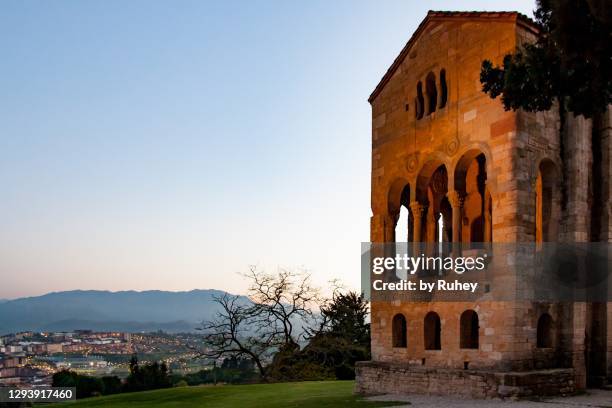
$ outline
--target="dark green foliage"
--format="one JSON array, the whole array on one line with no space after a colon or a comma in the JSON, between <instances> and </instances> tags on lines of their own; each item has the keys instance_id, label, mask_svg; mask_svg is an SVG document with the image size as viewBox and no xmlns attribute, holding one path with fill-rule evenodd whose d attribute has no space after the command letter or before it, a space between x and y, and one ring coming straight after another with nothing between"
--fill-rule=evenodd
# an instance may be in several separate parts
<instances>
[{"instance_id":1,"label":"dark green foliage","mask_svg":"<svg viewBox=\"0 0 612 408\"><path fill-rule=\"evenodd\" d=\"M30 407L34 406L34 403L30 402L4 402L0 401L0 408L23 408Z\"/></svg>"},{"instance_id":2,"label":"dark green foliage","mask_svg":"<svg viewBox=\"0 0 612 408\"><path fill-rule=\"evenodd\" d=\"M114 376L105 376L100 378L103 386L102 393L104 395L108 395L120 393L122 392L122 386L123 386L121 381L118 377Z\"/></svg>"},{"instance_id":3,"label":"dark green foliage","mask_svg":"<svg viewBox=\"0 0 612 408\"><path fill-rule=\"evenodd\" d=\"M523 109L527 111L540 111L550 109L557 96L559 88L558 78L551 68L555 65L550 63L548 58L543 56L543 50L529 43L522 50L518 50L515 54L505 56L502 68L493 67L492 63L487 60L483 62L480 79L483 84L483 91L494 98L500 95L506 109Z\"/></svg>"},{"instance_id":4,"label":"dark green foliage","mask_svg":"<svg viewBox=\"0 0 612 408\"><path fill-rule=\"evenodd\" d=\"M84 375L80 375L72 371L62 370L54 374L52 378L52 387L76 387L76 399L91 397L94 396L103 395L104 387L103 383L101 379Z\"/></svg>"},{"instance_id":5,"label":"dark green foliage","mask_svg":"<svg viewBox=\"0 0 612 408\"><path fill-rule=\"evenodd\" d=\"M125 382L124 387L124 392L129 392L149 390L172 387L172 382L165 361L160 364L156 362L142 366L138 362L137 357L133 356L130 362L130 373Z\"/></svg>"},{"instance_id":6,"label":"dark green foliage","mask_svg":"<svg viewBox=\"0 0 612 408\"><path fill-rule=\"evenodd\" d=\"M218 383L240 384L257 382L260 378L255 369L255 366L251 360L246 358L239 358L234 357L225 359L221 367L215 367L211 370L201 370L196 373L192 373L184 375L176 375L172 377L172 383L176 386L183 381L190 385L194 385Z\"/></svg>"},{"instance_id":7,"label":"dark green foliage","mask_svg":"<svg viewBox=\"0 0 612 408\"><path fill-rule=\"evenodd\" d=\"M270 377L276 380L312 380L337 379L353 379L355 375L354 365L356 361L366 360L370 359L370 328L366 321L368 306L364 298L353 292L345 294L336 294L328 305L321 308L323 321L319 329L311 336L308 344L301 350L295 345L291 347L284 347L280 349L267 369Z\"/></svg>"},{"instance_id":8,"label":"dark green foliage","mask_svg":"<svg viewBox=\"0 0 612 408\"><path fill-rule=\"evenodd\" d=\"M55 373L52 378L52 386L57 387L76 387L76 399L86 398L94 396L116 394L124 392L130 392L172 387L172 379L165 363L161 363L156 362L142 366L139 364L136 356L132 356L130 363L130 373L124 384L117 376L92 377L85 375L81 375L75 372L67 370L63 370Z\"/></svg>"},{"instance_id":9,"label":"dark green foliage","mask_svg":"<svg viewBox=\"0 0 612 408\"><path fill-rule=\"evenodd\" d=\"M354 367L356 361L370 360L370 355L369 338L367 344L360 343L356 342L351 338L335 335L331 333L321 333L313 338L304 351L310 361L315 361L324 366L332 370L334 377L339 380L354 379L355 375Z\"/></svg>"},{"instance_id":10,"label":"dark green foliage","mask_svg":"<svg viewBox=\"0 0 612 408\"><path fill-rule=\"evenodd\" d=\"M74 387L76 386L78 374L67 370L61 370L61 371L54 373L52 377L52 387Z\"/></svg>"},{"instance_id":11,"label":"dark green foliage","mask_svg":"<svg viewBox=\"0 0 612 408\"><path fill-rule=\"evenodd\" d=\"M333 370L323 364L311 355L304 352L306 348L301 351L297 345L283 346L275 355L273 360L267 368L267 373L268 377L278 381L313 380L326 380L335 378Z\"/></svg>"},{"instance_id":12,"label":"dark green foliage","mask_svg":"<svg viewBox=\"0 0 612 408\"><path fill-rule=\"evenodd\" d=\"M221 368L224 369L229 369L242 370L248 372L252 372L255 368L254 364L251 359L243 358L239 358L235 356L230 357L232 358L226 358L223 362Z\"/></svg>"},{"instance_id":13,"label":"dark green foliage","mask_svg":"<svg viewBox=\"0 0 612 408\"><path fill-rule=\"evenodd\" d=\"M322 308L321 312L324 318L324 325L322 331L331 335L347 340L349 343L362 346L367 348L369 354L370 336L370 326L366 321L368 313L368 304L362 296L354 292L349 292L345 294L336 294L330 304Z\"/></svg>"},{"instance_id":14,"label":"dark green foliage","mask_svg":"<svg viewBox=\"0 0 612 408\"><path fill-rule=\"evenodd\" d=\"M540 27L540 33L535 43L525 45L512 54L505 56L502 67L496 67L488 60L483 61L480 78L484 92L495 98L501 94L505 109L533 111L549 110L554 102L562 102L561 107L578 115L589 117L604 111L608 104L612 103L612 26L609 8L604 1L590 0L538 0L535 15L536 21Z\"/></svg>"}]
</instances>

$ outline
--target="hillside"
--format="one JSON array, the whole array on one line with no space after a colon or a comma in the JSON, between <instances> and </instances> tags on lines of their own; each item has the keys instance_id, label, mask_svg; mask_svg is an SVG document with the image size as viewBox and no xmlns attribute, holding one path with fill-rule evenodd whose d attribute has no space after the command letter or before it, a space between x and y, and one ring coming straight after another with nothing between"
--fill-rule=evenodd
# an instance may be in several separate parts
<instances>
[{"instance_id":1,"label":"hillside","mask_svg":"<svg viewBox=\"0 0 612 408\"><path fill-rule=\"evenodd\" d=\"M119 292L101 291L78 291L55 292L40 296L24 298L0 302L0 334L27 330L44 331L56 331L80 329L128 331L134 332L162 330L170 332L193 331L201 321L210 318L218 309L213 297L225 293L217 290L194 290L186 292L151 291L123 291Z\"/></svg>"}]
</instances>

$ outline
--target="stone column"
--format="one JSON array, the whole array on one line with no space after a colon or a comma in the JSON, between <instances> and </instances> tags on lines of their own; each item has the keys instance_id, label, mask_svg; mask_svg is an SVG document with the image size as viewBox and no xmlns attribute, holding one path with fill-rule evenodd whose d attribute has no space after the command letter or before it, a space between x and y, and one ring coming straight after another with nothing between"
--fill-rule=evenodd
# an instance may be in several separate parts
<instances>
[{"instance_id":1,"label":"stone column","mask_svg":"<svg viewBox=\"0 0 612 408\"><path fill-rule=\"evenodd\" d=\"M592 153L591 137L592 133L592 120L568 112L563 133L564 151L566 198L567 202L562 223L564 224L560 235L561 241L570 242L588 242L591 219L591 214L589 210L589 177L591 173ZM587 302L573 302L573 323L572 330L573 336L572 365L575 371L576 388L580 390L586 388L588 374L585 359L585 349L590 341L588 307ZM584 276L586 266L579 263L577 272L578 276Z\"/></svg>"},{"instance_id":2,"label":"stone column","mask_svg":"<svg viewBox=\"0 0 612 408\"><path fill-rule=\"evenodd\" d=\"M397 220L396 216L390 215L386 215L384 218L384 243L391 243L395 242L396 237L395 236L395 229Z\"/></svg>"},{"instance_id":3,"label":"stone column","mask_svg":"<svg viewBox=\"0 0 612 408\"><path fill-rule=\"evenodd\" d=\"M589 208L589 178L591 174L592 152L591 137L592 133L592 120L567 112L564 134L564 147L565 177L567 201L564 220L566 232L561 237L561 241L572 242L588 242L591 219Z\"/></svg>"},{"instance_id":4,"label":"stone column","mask_svg":"<svg viewBox=\"0 0 612 408\"><path fill-rule=\"evenodd\" d=\"M452 210L452 239L453 243L457 243L461 242L462 211L464 198L463 194L453 190L447 193L447 197L451 206Z\"/></svg>"},{"instance_id":5,"label":"stone column","mask_svg":"<svg viewBox=\"0 0 612 408\"><path fill-rule=\"evenodd\" d=\"M426 216L426 236L424 241L429 242L436 242L436 232L438 227L437 224L437 218L434 212L433 205L429 205Z\"/></svg>"},{"instance_id":6,"label":"stone column","mask_svg":"<svg viewBox=\"0 0 612 408\"><path fill-rule=\"evenodd\" d=\"M573 302L573 316L571 328L572 330L572 346L573 350L572 355L572 365L575 371L575 382L577 391L586 389L588 373L586 371L585 350L588 346L585 334L587 315L587 302Z\"/></svg>"},{"instance_id":7,"label":"stone column","mask_svg":"<svg viewBox=\"0 0 612 408\"><path fill-rule=\"evenodd\" d=\"M421 242L422 217L425 212L426 208L427 207L416 201L410 202L410 208L412 212L413 216L413 242L418 243L416 242Z\"/></svg>"},{"instance_id":8,"label":"stone column","mask_svg":"<svg viewBox=\"0 0 612 408\"><path fill-rule=\"evenodd\" d=\"M602 201L601 205L602 209L600 227L600 233L599 240L606 242L612 242L612 105L609 105L605 113L601 114L600 127L599 131L601 142L601 172L602 178L601 195Z\"/></svg>"},{"instance_id":9,"label":"stone column","mask_svg":"<svg viewBox=\"0 0 612 408\"><path fill-rule=\"evenodd\" d=\"M383 243L385 240L385 215L376 214L371 217L370 222L370 241L376 243Z\"/></svg>"},{"instance_id":10,"label":"stone column","mask_svg":"<svg viewBox=\"0 0 612 408\"><path fill-rule=\"evenodd\" d=\"M492 201L491 196L487 188L485 186L485 190L484 199L485 200L484 207L484 242L492 242L492 227L491 223L492 223L491 211Z\"/></svg>"},{"instance_id":11,"label":"stone column","mask_svg":"<svg viewBox=\"0 0 612 408\"><path fill-rule=\"evenodd\" d=\"M440 106L441 98L441 90L442 90L439 72L435 75L435 82L437 94L436 95L436 108L434 109L438 110Z\"/></svg>"},{"instance_id":12,"label":"stone column","mask_svg":"<svg viewBox=\"0 0 612 408\"><path fill-rule=\"evenodd\" d=\"M599 240L603 242L612 242L612 105L608 105L606 111L602 113L598 122L601 153L601 204L601 211L599 225ZM601 311L601 323L602 335L604 339L603 343L603 347L605 351L604 374L608 378L612 377L612 302L607 302L599 306L606 309ZM608 249L608 257L610 253Z\"/></svg>"}]
</instances>

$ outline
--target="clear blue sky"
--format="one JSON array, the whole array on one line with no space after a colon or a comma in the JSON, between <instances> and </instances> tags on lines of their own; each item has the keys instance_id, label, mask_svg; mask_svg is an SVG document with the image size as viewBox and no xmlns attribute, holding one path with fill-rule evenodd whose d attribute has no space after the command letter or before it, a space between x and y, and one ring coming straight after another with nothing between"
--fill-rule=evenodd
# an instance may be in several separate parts
<instances>
[{"instance_id":1,"label":"clear blue sky","mask_svg":"<svg viewBox=\"0 0 612 408\"><path fill-rule=\"evenodd\" d=\"M78 288L120 290L218 288L240 293L245 286L237 274L251 263L265 268L306 266L320 285L339 277L350 287L359 287L359 242L369 240L370 106L365 100L429 9L458 9L457 1L242 1L9 1L0 4L0 269L0 299ZM533 1L463 1L460 10L517 10L531 15Z\"/></svg>"}]
</instances>

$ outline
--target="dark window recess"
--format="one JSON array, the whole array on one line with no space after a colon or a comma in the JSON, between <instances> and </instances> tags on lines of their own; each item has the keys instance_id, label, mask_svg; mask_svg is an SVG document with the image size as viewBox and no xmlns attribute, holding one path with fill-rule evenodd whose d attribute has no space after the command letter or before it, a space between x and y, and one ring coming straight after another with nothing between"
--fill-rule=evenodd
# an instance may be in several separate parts
<instances>
[{"instance_id":1,"label":"dark window recess","mask_svg":"<svg viewBox=\"0 0 612 408\"><path fill-rule=\"evenodd\" d=\"M426 91L428 107L427 113L428 115L436 111L437 105L437 97L438 97L436 85L436 80L435 75L430 71L426 78Z\"/></svg>"},{"instance_id":2,"label":"dark window recess","mask_svg":"<svg viewBox=\"0 0 612 408\"><path fill-rule=\"evenodd\" d=\"M405 348L407 345L407 330L406 319L402 314L398 314L394 316L392 323L392 335L393 347L400 347Z\"/></svg>"},{"instance_id":3,"label":"dark window recess","mask_svg":"<svg viewBox=\"0 0 612 408\"><path fill-rule=\"evenodd\" d=\"M446 77L446 72L443 68L440 72L440 89L439 108L443 108L447 105L448 91Z\"/></svg>"},{"instance_id":4,"label":"dark window recess","mask_svg":"<svg viewBox=\"0 0 612 408\"><path fill-rule=\"evenodd\" d=\"M473 310L467 310L462 313L460 320L460 348L465 349L478 349L479 345L479 321L477 313Z\"/></svg>"},{"instance_id":5,"label":"dark window recess","mask_svg":"<svg viewBox=\"0 0 612 408\"><path fill-rule=\"evenodd\" d=\"M424 99L422 87L422 83L418 81L417 88L417 95L415 101L415 115L416 119L422 119L422 118L424 114Z\"/></svg>"},{"instance_id":6,"label":"dark window recess","mask_svg":"<svg viewBox=\"0 0 612 408\"><path fill-rule=\"evenodd\" d=\"M551 316L547 313L543 313L538 320L537 331L537 348L552 348L552 330L553 324Z\"/></svg>"},{"instance_id":7,"label":"dark window recess","mask_svg":"<svg viewBox=\"0 0 612 408\"><path fill-rule=\"evenodd\" d=\"M426 350L441 350L441 323L440 318L438 314L434 312L429 312L426 316L424 320L424 342Z\"/></svg>"}]
</instances>

